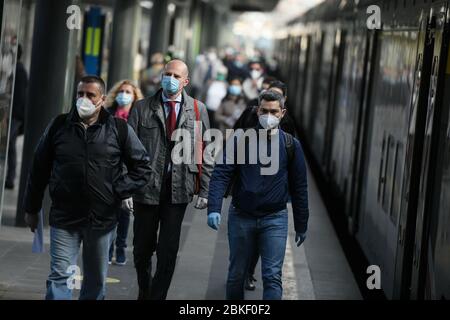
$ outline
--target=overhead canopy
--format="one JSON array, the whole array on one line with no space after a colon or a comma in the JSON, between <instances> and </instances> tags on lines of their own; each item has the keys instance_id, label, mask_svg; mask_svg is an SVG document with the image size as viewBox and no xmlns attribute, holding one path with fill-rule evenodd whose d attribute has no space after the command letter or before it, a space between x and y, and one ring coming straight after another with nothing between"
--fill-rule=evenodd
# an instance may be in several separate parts
<instances>
[{"instance_id":1,"label":"overhead canopy","mask_svg":"<svg viewBox=\"0 0 450 320\"><path fill-rule=\"evenodd\" d=\"M271 11L275 8L279 1L280 0L230 0L230 9L233 11Z\"/></svg>"}]
</instances>

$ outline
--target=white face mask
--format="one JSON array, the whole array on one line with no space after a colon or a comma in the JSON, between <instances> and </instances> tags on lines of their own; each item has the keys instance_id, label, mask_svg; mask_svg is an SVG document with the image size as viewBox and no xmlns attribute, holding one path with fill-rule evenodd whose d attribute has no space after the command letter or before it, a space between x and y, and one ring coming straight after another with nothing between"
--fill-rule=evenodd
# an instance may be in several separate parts
<instances>
[{"instance_id":1,"label":"white face mask","mask_svg":"<svg viewBox=\"0 0 450 320\"><path fill-rule=\"evenodd\" d=\"M93 104L90 99L82 97L81 97L77 99L76 105L79 116L83 119L85 119L90 117L95 113L96 109L96 105Z\"/></svg>"},{"instance_id":2,"label":"white face mask","mask_svg":"<svg viewBox=\"0 0 450 320\"><path fill-rule=\"evenodd\" d=\"M264 129L268 129L267 130L276 128L279 124L281 119L277 117L270 114L263 114L258 117L259 121L259 122Z\"/></svg>"},{"instance_id":3,"label":"white face mask","mask_svg":"<svg viewBox=\"0 0 450 320\"><path fill-rule=\"evenodd\" d=\"M258 79L261 75L262 74L261 71L256 70L252 70L250 73L252 79Z\"/></svg>"}]
</instances>

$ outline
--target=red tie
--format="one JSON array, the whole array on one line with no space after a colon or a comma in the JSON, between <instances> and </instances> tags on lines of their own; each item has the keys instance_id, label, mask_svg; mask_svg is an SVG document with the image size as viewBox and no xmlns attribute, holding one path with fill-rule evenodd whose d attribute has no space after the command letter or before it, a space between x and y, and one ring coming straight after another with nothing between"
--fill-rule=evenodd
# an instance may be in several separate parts
<instances>
[{"instance_id":1,"label":"red tie","mask_svg":"<svg viewBox=\"0 0 450 320\"><path fill-rule=\"evenodd\" d=\"M171 139L172 133L175 130L176 126L176 118L177 120L176 111L176 106L177 102L175 101L168 101L166 102L170 109L168 117L166 121L167 133L169 140Z\"/></svg>"}]
</instances>

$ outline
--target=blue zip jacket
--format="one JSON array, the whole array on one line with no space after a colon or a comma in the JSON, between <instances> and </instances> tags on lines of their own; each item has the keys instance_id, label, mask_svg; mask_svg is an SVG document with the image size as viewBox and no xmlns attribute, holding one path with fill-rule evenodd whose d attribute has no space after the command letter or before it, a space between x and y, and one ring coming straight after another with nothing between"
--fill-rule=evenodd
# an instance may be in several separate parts
<instances>
[{"instance_id":1,"label":"blue zip jacket","mask_svg":"<svg viewBox=\"0 0 450 320\"><path fill-rule=\"evenodd\" d=\"M257 164L249 164L249 147L247 142L245 149L246 160L244 164L236 164L236 155L233 164L226 164L226 147L219 157L223 157L223 164L217 163L214 168L209 187L208 204L208 214L212 212L221 212L223 197L227 187L234 175L237 175L232 192L232 204L240 211L253 216L258 217L277 212L285 209L290 193L292 202L295 228L296 232L306 233L309 214L308 203L307 174L303 150L299 141L294 138L294 157L291 164L289 164L285 143L284 132L280 129L270 140L270 146L274 137L279 138L279 169L274 175L261 175L261 167L266 167L270 165L262 165L259 156L259 152L256 152ZM237 137L235 137L235 155L237 148ZM270 155L271 146L266 148L269 150L266 154ZM259 150L259 137L256 149Z\"/></svg>"}]
</instances>

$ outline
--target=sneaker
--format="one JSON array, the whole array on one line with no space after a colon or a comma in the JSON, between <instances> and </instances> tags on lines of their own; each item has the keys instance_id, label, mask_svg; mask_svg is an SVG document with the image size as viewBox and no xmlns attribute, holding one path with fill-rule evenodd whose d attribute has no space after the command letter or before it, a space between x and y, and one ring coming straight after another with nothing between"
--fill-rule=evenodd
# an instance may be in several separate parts
<instances>
[{"instance_id":1,"label":"sneaker","mask_svg":"<svg viewBox=\"0 0 450 320\"><path fill-rule=\"evenodd\" d=\"M245 285L245 289L250 291L254 291L255 289L255 287L254 282L258 281L251 275L246 279Z\"/></svg>"},{"instance_id":2,"label":"sneaker","mask_svg":"<svg viewBox=\"0 0 450 320\"><path fill-rule=\"evenodd\" d=\"M127 261L125 252L124 248L116 248L116 259L115 264L120 265L125 265Z\"/></svg>"}]
</instances>

